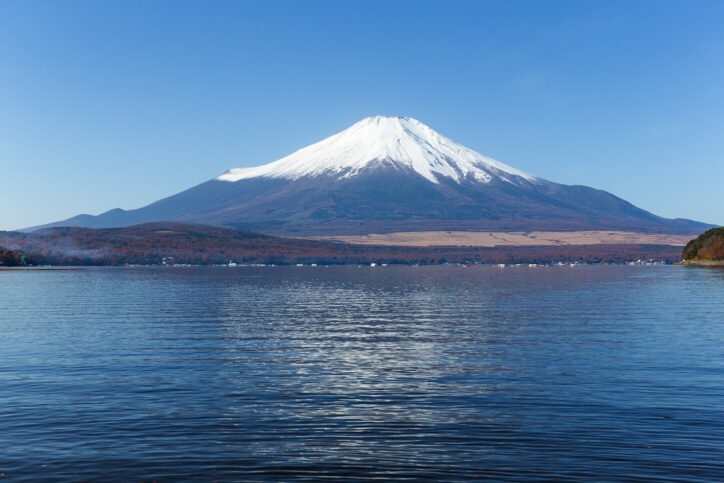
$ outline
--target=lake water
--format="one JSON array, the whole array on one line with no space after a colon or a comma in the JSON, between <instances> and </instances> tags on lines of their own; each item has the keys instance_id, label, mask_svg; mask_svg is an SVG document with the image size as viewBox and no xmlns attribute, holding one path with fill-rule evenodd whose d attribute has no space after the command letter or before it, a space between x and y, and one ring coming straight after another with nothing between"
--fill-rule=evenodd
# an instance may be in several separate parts
<instances>
[{"instance_id":1,"label":"lake water","mask_svg":"<svg viewBox=\"0 0 724 483\"><path fill-rule=\"evenodd\" d=\"M724 479L724 270L677 267L579 267L571 268L412 267L118 268L0 271L0 472L7 480L76 479L158 479L317 480L323 477L460 480L669 480L707 481Z\"/></svg>"}]
</instances>

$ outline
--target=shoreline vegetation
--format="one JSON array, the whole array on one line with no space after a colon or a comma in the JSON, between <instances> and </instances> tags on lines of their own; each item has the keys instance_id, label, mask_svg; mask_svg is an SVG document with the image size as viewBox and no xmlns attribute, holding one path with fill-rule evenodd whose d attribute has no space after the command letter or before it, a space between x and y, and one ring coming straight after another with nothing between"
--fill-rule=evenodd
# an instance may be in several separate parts
<instances>
[{"instance_id":1,"label":"shoreline vegetation","mask_svg":"<svg viewBox=\"0 0 724 483\"><path fill-rule=\"evenodd\" d=\"M27 259L23 253L19 251L11 250L4 248L0 245L0 268L5 267L17 267L26 265L31 264L32 260Z\"/></svg>"},{"instance_id":2,"label":"shoreline vegetation","mask_svg":"<svg viewBox=\"0 0 724 483\"><path fill-rule=\"evenodd\" d=\"M714 228L705 232L689 242L684 248L682 256L684 260L683 264L699 266L724 266L724 228Z\"/></svg>"},{"instance_id":3,"label":"shoreline vegetation","mask_svg":"<svg viewBox=\"0 0 724 483\"><path fill-rule=\"evenodd\" d=\"M409 265L452 264L514 264L625 263L676 263L681 261L681 246L651 243L610 243L563 245L544 244L485 246L399 246L343 243L338 241L275 237L228 228L164 222L109 229L72 228L53 228L30 233L16 232L0 232L0 243L10 262L0 266L112 266L135 265L218 265L239 264L280 265L312 264L327 265L350 264L405 264Z\"/></svg>"},{"instance_id":4,"label":"shoreline vegetation","mask_svg":"<svg viewBox=\"0 0 724 483\"><path fill-rule=\"evenodd\" d=\"M678 264L690 266L709 267L724 267L724 260L720 260L716 261L712 260L684 260Z\"/></svg>"}]
</instances>

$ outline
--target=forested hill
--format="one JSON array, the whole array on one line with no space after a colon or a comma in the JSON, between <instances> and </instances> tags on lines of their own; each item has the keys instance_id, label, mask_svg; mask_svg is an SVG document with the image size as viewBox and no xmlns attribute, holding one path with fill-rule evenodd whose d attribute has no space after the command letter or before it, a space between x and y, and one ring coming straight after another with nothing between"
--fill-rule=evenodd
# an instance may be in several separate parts
<instances>
[{"instance_id":1,"label":"forested hill","mask_svg":"<svg viewBox=\"0 0 724 483\"><path fill-rule=\"evenodd\" d=\"M724 227L722 228L715 228L707 231L688 243L684 249L683 254L683 259L688 260L715 261L724 261Z\"/></svg>"}]
</instances>

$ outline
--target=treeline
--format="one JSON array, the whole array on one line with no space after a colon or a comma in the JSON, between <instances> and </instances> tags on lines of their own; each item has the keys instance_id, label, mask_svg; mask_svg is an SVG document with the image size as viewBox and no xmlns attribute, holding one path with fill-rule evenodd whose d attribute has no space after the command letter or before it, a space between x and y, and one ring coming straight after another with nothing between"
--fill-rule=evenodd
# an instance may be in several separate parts
<instances>
[{"instance_id":1,"label":"treeline","mask_svg":"<svg viewBox=\"0 0 724 483\"><path fill-rule=\"evenodd\" d=\"M25 253L31 254L34 264L67 265L108 265L173 263L178 264L225 264L231 261L238 263L293 264L299 263L338 264L364 264L373 262L395 264L487 263L542 263L559 262L616 263L639 259L650 259L676 261L680 260L680 248L664 245L617 245L494 247L412 247L356 245L324 241L274 237L219 227L157 223L116 229L58 228L36 233L0 233L0 241L21 247Z\"/></svg>"},{"instance_id":2,"label":"treeline","mask_svg":"<svg viewBox=\"0 0 724 483\"><path fill-rule=\"evenodd\" d=\"M20 266L24 264L24 258L21 252L6 249L0 247L0 266L12 267L16 266Z\"/></svg>"},{"instance_id":3,"label":"treeline","mask_svg":"<svg viewBox=\"0 0 724 483\"><path fill-rule=\"evenodd\" d=\"M724 228L715 228L707 231L695 239L689 242L685 247L683 251L682 257L687 260L699 260L724 261Z\"/></svg>"}]
</instances>

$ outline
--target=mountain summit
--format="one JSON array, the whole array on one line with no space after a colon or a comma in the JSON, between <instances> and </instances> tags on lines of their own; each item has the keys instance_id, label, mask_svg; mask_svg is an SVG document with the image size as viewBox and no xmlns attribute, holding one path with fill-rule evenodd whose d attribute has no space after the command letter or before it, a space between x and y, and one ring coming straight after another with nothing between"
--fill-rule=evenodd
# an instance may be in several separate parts
<instances>
[{"instance_id":1,"label":"mountain summit","mask_svg":"<svg viewBox=\"0 0 724 483\"><path fill-rule=\"evenodd\" d=\"M231 182L258 177L280 178L292 180L307 176L327 175L335 176L339 179L356 176L365 171L380 166L387 166L411 170L433 183L438 183L439 176L449 178L458 183L464 180L489 182L494 178L508 180L513 177L535 182L536 177L482 155L443 136L418 120L408 117L375 116L363 119L345 130L269 164L257 167L232 169L216 179Z\"/></svg>"},{"instance_id":2,"label":"mountain summit","mask_svg":"<svg viewBox=\"0 0 724 483\"><path fill-rule=\"evenodd\" d=\"M117 209L96 216L82 215L46 226L118 227L150 222L167 221L221 225L287 235L331 235L440 230L505 231L622 230L653 233L698 234L709 226L688 220L671 220L656 216L606 192L583 186L569 186L547 181L482 155L445 137L419 121L408 117L367 117L340 132L278 160L258 167L232 169L216 178L142 208L128 211Z\"/></svg>"}]
</instances>

